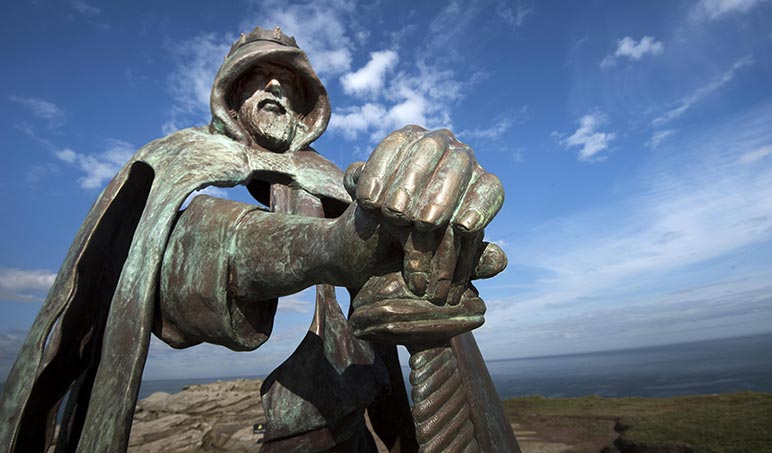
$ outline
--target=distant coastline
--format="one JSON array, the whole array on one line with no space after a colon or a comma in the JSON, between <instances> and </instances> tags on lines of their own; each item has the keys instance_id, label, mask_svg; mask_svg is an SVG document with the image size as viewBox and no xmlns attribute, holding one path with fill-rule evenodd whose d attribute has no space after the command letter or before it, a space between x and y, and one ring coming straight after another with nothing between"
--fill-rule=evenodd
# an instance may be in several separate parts
<instances>
[{"instance_id":1,"label":"distant coastline","mask_svg":"<svg viewBox=\"0 0 772 453\"><path fill-rule=\"evenodd\" d=\"M504 398L537 394L550 397L573 397L594 394L607 397L649 396L654 397L724 393L743 391L772 392L772 333L646 347L545 356L489 360L487 364L500 396ZM175 393L192 384L208 384L219 380L228 381L244 378L250 379L266 377L259 374L254 375L169 379L143 379L139 397L143 398L157 391ZM409 371L403 368L404 375Z\"/></svg>"},{"instance_id":2,"label":"distant coastline","mask_svg":"<svg viewBox=\"0 0 772 453\"><path fill-rule=\"evenodd\" d=\"M676 346L699 345L706 345L710 343L725 343L734 340L739 340L752 339L760 337L767 337L772 343L772 331L768 332L745 335L697 340L669 343L654 345L631 347L607 349L560 354L553 354L494 359L486 360L486 363L491 363L509 361L547 359L556 359L566 357L574 357L589 356L603 354L620 353L655 350L660 348L667 349Z\"/></svg>"},{"instance_id":3,"label":"distant coastline","mask_svg":"<svg viewBox=\"0 0 772 453\"><path fill-rule=\"evenodd\" d=\"M594 394L607 397L663 397L748 391L772 392L772 333L638 348L486 361L499 394L503 398L537 394L550 397L574 397ZM190 384L206 384L220 380L229 381L241 378L253 379L266 377L257 374L250 376L226 376L206 378L154 380L144 380L140 392L140 399L156 391L175 393ZM408 369L403 366L403 374L407 375Z\"/></svg>"}]
</instances>

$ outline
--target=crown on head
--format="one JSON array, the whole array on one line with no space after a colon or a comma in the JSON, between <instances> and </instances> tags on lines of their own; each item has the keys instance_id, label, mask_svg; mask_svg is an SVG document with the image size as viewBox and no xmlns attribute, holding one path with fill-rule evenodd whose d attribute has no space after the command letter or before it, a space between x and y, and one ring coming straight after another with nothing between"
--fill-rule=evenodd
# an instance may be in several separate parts
<instances>
[{"instance_id":1,"label":"crown on head","mask_svg":"<svg viewBox=\"0 0 772 453\"><path fill-rule=\"evenodd\" d=\"M229 52L228 57L240 47L248 43L258 41L268 41L291 47L299 48L294 37L291 37L284 34L278 26L271 30L264 29L258 26L251 32L247 34L242 33L239 39L234 43Z\"/></svg>"}]
</instances>

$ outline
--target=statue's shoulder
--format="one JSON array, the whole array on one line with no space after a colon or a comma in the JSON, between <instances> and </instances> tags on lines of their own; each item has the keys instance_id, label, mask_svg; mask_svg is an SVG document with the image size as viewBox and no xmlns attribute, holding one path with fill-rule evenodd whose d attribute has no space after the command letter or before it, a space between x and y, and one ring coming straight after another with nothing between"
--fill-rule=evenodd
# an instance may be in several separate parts
<instances>
[{"instance_id":1,"label":"statue's shoulder","mask_svg":"<svg viewBox=\"0 0 772 453\"><path fill-rule=\"evenodd\" d=\"M199 150L207 150L209 153L219 151L243 151L243 145L228 137L221 134L211 132L208 127L194 127L180 130L164 137L153 140L138 150L135 156L135 160L148 160L153 161L160 157L167 158L171 156L175 156L185 152L190 153Z\"/></svg>"}]
</instances>

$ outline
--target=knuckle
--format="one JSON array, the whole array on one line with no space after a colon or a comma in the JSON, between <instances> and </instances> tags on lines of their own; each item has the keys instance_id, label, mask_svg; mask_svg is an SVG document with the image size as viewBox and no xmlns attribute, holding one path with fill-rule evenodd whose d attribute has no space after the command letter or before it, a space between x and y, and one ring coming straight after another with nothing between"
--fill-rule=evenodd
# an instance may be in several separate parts
<instances>
[{"instance_id":1,"label":"knuckle","mask_svg":"<svg viewBox=\"0 0 772 453\"><path fill-rule=\"evenodd\" d=\"M407 125L398 130L397 132L405 132L410 134L413 135L419 134L427 132L427 129L424 128L420 126L414 125Z\"/></svg>"},{"instance_id":2,"label":"knuckle","mask_svg":"<svg viewBox=\"0 0 772 453\"><path fill-rule=\"evenodd\" d=\"M395 143L401 143L413 140L427 131L419 126L412 125L408 125L401 128L391 133L384 139L382 143L386 142Z\"/></svg>"},{"instance_id":3,"label":"knuckle","mask_svg":"<svg viewBox=\"0 0 772 453\"><path fill-rule=\"evenodd\" d=\"M471 167L475 162L471 154L464 152L459 153L452 153L453 158L458 164L464 168Z\"/></svg>"},{"instance_id":4,"label":"knuckle","mask_svg":"<svg viewBox=\"0 0 772 453\"><path fill-rule=\"evenodd\" d=\"M491 173L487 173L488 176L489 174L489 183L493 189L497 190L503 193L504 190L503 185L500 179L495 175Z\"/></svg>"},{"instance_id":5,"label":"knuckle","mask_svg":"<svg viewBox=\"0 0 772 453\"><path fill-rule=\"evenodd\" d=\"M419 139L415 146L422 151L443 150L447 149L447 142L446 138L440 135L433 133L432 134L428 134Z\"/></svg>"},{"instance_id":6,"label":"knuckle","mask_svg":"<svg viewBox=\"0 0 772 453\"><path fill-rule=\"evenodd\" d=\"M486 172L482 175L481 175L477 182L478 190L484 194L488 195L492 198L495 198L499 196L503 196L504 190L503 185L500 179L495 175L491 173Z\"/></svg>"}]
</instances>

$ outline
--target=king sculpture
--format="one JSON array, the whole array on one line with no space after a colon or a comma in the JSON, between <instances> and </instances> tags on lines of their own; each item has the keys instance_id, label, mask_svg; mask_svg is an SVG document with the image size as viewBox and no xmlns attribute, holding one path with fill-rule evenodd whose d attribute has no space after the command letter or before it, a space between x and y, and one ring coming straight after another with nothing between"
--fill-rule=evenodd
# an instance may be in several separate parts
<instances>
[{"instance_id":1,"label":"king sculpture","mask_svg":"<svg viewBox=\"0 0 772 453\"><path fill-rule=\"evenodd\" d=\"M216 75L211 94L212 122L206 127L185 129L142 147L106 187L83 222L3 389L0 405L0 448L4 451L126 451L151 332L176 349L207 342L238 350L253 350L266 341L271 332L279 298L316 284L315 312L308 332L294 353L265 379L261 392L267 420L262 452L311 451L375 451L374 434L393 452L511 452L519 450L471 331L482 324L485 306L470 280L494 276L507 266L502 249L483 241L483 230L501 208L504 196L500 180L477 165L472 150L446 130L430 131L410 125L388 135L365 162L353 163L344 173L309 146L326 128L331 113L327 92L293 37L258 27L235 42ZM243 184L261 205L246 204L200 195L183 208L188 195L207 186L231 187ZM410 353L412 408L407 397L395 345L405 345ZM347 287L352 298L347 319L335 298L334 286ZM367 411L374 433L364 424ZM64 414L56 430L59 406Z\"/></svg>"}]
</instances>

